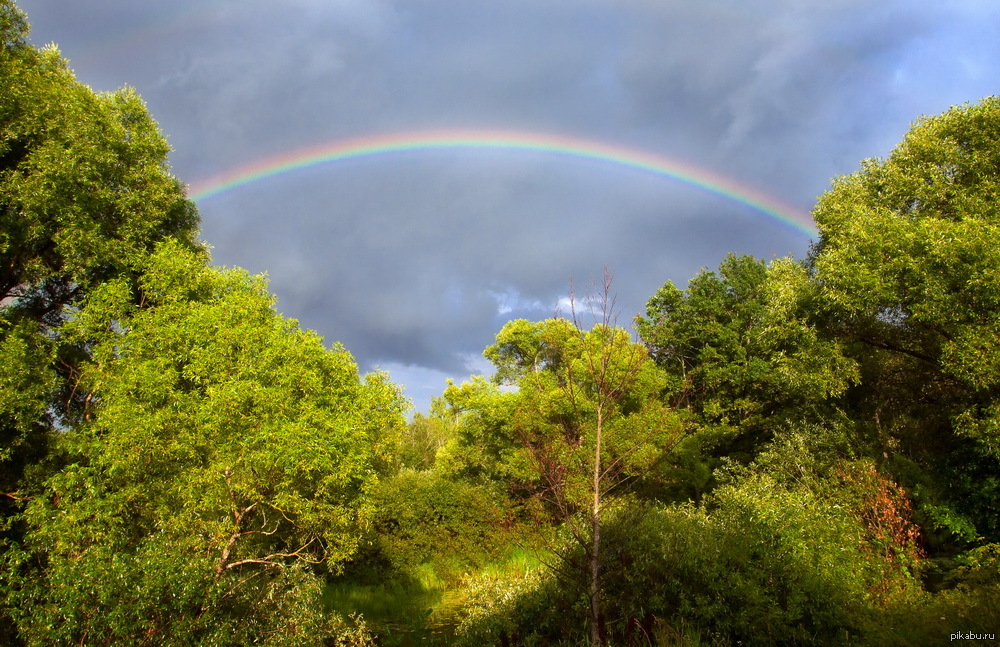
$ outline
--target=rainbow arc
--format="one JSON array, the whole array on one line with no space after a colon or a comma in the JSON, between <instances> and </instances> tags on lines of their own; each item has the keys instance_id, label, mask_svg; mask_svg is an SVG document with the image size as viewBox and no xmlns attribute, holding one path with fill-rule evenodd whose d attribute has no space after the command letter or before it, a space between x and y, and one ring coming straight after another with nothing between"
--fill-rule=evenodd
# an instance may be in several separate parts
<instances>
[{"instance_id":1,"label":"rainbow arc","mask_svg":"<svg viewBox=\"0 0 1000 647\"><path fill-rule=\"evenodd\" d=\"M251 184L306 168L359 158L416 151L482 149L521 151L562 156L618 166L663 177L686 184L749 207L772 220L812 239L819 234L810 216L770 195L713 171L701 168L682 160L635 149L581 138L550 134L514 131L447 130L398 133L336 141L288 152L235 168L189 186L189 197L195 201L202 202L220 194Z\"/></svg>"}]
</instances>

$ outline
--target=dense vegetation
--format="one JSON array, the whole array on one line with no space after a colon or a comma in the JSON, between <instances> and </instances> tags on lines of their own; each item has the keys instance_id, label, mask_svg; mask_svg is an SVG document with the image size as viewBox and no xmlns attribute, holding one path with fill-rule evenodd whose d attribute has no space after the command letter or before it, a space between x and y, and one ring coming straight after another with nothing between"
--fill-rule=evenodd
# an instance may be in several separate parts
<instances>
[{"instance_id":1,"label":"dense vegetation","mask_svg":"<svg viewBox=\"0 0 1000 647\"><path fill-rule=\"evenodd\" d=\"M361 376L349 354L277 314L263 278L213 267L197 236L197 211L166 166L167 145L135 93L96 94L76 81L57 51L26 45L27 20L9 0L1 0L0 19L0 643L15 645L204 644L208 645L533 644L702 645L918 645L943 643L953 632L997 633L1000 603L1000 99L990 98L917 123L887 159L865 161L857 173L837 179L813 211L822 234L806 260L730 257L681 288L668 282L651 298L633 333L616 322L611 277L575 302L571 318L508 322L485 352L497 373L448 386L429 411L405 421L406 401L383 374Z\"/></svg>"}]
</instances>

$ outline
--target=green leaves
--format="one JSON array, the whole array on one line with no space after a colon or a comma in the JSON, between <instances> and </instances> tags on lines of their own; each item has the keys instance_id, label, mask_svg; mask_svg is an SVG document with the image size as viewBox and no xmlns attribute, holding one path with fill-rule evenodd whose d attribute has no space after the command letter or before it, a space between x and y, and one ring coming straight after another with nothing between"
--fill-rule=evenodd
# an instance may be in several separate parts
<instances>
[{"instance_id":1,"label":"green leaves","mask_svg":"<svg viewBox=\"0 0 1000 647\"><path fill-rule=\"evenodd\" d=\"M50 455L50 447L69 439L93 413L96 388L103 376L80 374L96 343L117 337L121 323L141 300L135 281L156 243L172 237L179 248L195 249L196 211L165 164L169 148L138 96L130 90L101 95L78 83L55 47L37 49L28 45L26 16L10 1L0 3L0 381L0 559L10 552L26 530L20 514L26 501L63 495L44 490L42 482L65 463ZM84 334L63 330L68 321L78 332L83 324L82 303L103 285L103 295L93 300L95 311L85 317L97 323ZM119 353L112 343L106 343L98 360L103 367ZM0 625L9 624L4 604ZM66 470L85 470L87 466L71 465Z\"/></svg>"},{"instance_id":2,"label":"green leaves","mask_svg":"<svg viewBox=\"0 0 1000 647\"><path fill-rule=\"evenodd\" d=\"M992 340L999 334L992 315L1000 306L1000 256L995 248L1000 226L995 205L1000 186L995 172L1000 164L1000 100L989 98L978 104L958 107L940 116L918 122L885 161L868 160L859 172L839 179L818 203L814 214L822 234L814 264L826 298L852 316L887 317L894 313L899 345L908 345L937 362L942 344L955 347L947 350L941 368L969 379L978 388L993 388L1000 378L972 368L964 357L970 352L992 354ZM917 339L912 329L933 331L927 339ZM960 347L977 348L963 353Z\"/></svg>"},{"instance_id":3,"label":"green leaves","mask_svg":"<svg viewBox=\"0 0 1000 647\"><path fill-rule=\"evenodd\" d=\"M972 536L967 519L973 519L980 535L995 537L997 510L992 492L1000 469L1000 343L1000 247L1000 213L997 209L1000 160L1000 99L992 97L917 122L886 160L866 160L858 172L838 179L831 190L819 199L814 214L822 235L811 259L820 290L818 303L826 313L830 327L861 365L865 383L851 393L852 413L876 450L904 471L917 498L917 511L929 529L940 528L950 535L939 539L950 546L963 544L958 538Z\"/></svg>"},{"instance_id":4,"label":"green leaves","mask_svg":"<svg viewBox=\"0 0 1000 647\"><path fill-rule=\"evenodd\" d=\"M6 55L10 50L24 49L28 31L28 25L25 14L11 2L5 2L0 5L0 42L0 55Z\"/></svg>"},{"instance_id":5,"label":"green leaves","mask_svg":"<svg viewBox=\"0 0 1000 647\"><path fill-rule=\"evenodd\" d=\"M45 283L59 280L73 285L76 290L60 296L46 307L53 308L72 302L77 294L121 273L133 272L156 241L173 235L191 245L197 220L193 205L184 198L182 187L166 168L167 145L138 96L130 90L100 95L77 83L56 51L31 52L4 62L0 74L3 91L0 110L0 223L0 255L4 260L0 283L3 296L36 294Z\"/></svg>"},{"instance_id":6,"label":"green leaves","mask_svg":"<svg viewBox=\"0 0 1000 647\"><path fill-rule=\"evenodd\" d=\"M815 322L815 287L803 266L789 259L778 259L768 264L749 257L728 256L717 272L704 272L693 278L684 292L667 282L648 303L646 316L639 319L638 330L656 363L670 375L664 395L692 412L701 429L699 438L726 453L758 452L760 443L788 422L836 415L829 399L843 393L858 376L854 362L844 357L839 344L824 338Z\"/></svg>"},{"instance_id":7,"label":"green leaves","mask_svg":"<svg viewBox=\"0 0 1000 647\"><path fill-rule=\"evenodd\" d=\"M526 476L534 473L538 488L557 492L556 499L571 495L582 506L589 490L587 466L593 463L599 424L602 432L602 460L616 472L650 462L668 446L678 426L669 410L658 398L665 385L664 373L650 361L645 348L632 341L627 331L600 323L588 331L579 330L574 323L561 318L535 322L518 320L507 323L483 354L497 365L496 381L518 387L516 391L492 396L499 415L490 414L474 400L472 410L481 419L489 418L509 445L510 464L519 466L515 471ZM456 402L459 391L451 393L451 399ZM567 479L577 479L575 486Z\"/></svg>"},{"instance_id":8,"label":"green leaves","mask_svg":"<svg viewBox=\"0 0 1000 647\"><path fill-rule=\"evenodd\" d=\"M321 562L334 571L353 554L368 514L364 495L385 463L386 447L402 425L403 401L397 390L378 374L361 381L352 358L340 348L324 349L318 337L276 314L264 281L238 270L220 271L204 266L202 257L173 242L162 244L146 263L139 282L145 306L137 309L122 301L122 282L110 282L99 288L66 330L72 337L93 339L93 363L84 367L80 381L92 394L80 423L58 435L56 449L64 466L44 483L47 495L34 498L27 507L25 549L45 559L32 575L34 583L18 592L22 607L34 595L41 610L24 619L23 632L34 641L75 639L83 632L119 641L136 641L147 631L163 632L166 640L184 643L202 639L212 624L241 622L272 600L291 603L316 584L308 567ZM176 605L134 601L135 594L116 593L119 584L132 591L163 591L187 587L191 593ZM241 636L257 636L299 620L275 612L251 633L237 632L218 644L241 644ZM65 625L52 614L75 614ZM87 608L104 608L101 616L88 616ZM295 612L322 614L318 605ZM64 627L50 636L44 626ZM181 620L189 614L201 619L195 623Z\"/></svg>"}]
</instances>

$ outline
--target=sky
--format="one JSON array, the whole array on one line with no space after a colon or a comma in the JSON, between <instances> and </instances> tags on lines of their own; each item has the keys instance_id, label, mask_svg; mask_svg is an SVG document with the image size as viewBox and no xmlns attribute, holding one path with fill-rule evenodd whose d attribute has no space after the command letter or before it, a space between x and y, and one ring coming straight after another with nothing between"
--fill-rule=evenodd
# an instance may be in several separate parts
<instances>
[{"instance_id":1,"label":"sky","mask_svg":"<svg viewBox=\"0 0 1000 647\"><path fill-rule=\"evenodd\" d=\"M621 324L627 326L664 281L683 286L700 271L715 269L727 253L804 258L815 235L808 212L835 176L854 172L863 158L886 156L915 119L996 93L1000 79L1000 4L987 0L367 0L87 0L22 0L36 45L56 43L81 81L102 92L130 85L140 93L172 146L171 168L197 198L204 241L212 247L213 263L267 273L280 312L352 352L362 371L387 370L420 411L453 379L492 372L481 354L507 320L565 315L568 294L583 295L609 268ZM362 153L275 174L277 160L309 160L353 145ZM259 178L219 192L223 178L246 178L255 167Z\"/></svg>"}]
</instances>

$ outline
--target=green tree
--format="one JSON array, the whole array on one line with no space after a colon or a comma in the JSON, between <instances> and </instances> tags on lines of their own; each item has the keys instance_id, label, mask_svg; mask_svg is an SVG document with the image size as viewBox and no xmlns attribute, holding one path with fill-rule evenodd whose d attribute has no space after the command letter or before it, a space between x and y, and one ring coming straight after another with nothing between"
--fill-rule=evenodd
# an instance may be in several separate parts
<instances>
[{"instance_id":1,"label":"green tree","mask_svg":"<svg viewBox=\"0 0 1000 647\"><path fill-rule=\"evenodd\" d=\"M486 485L499 483L514 499L525 500L537 494L542 488L538 476L526 461L516 432L512 425L515 401L511 394L501 389L499 385L483 376L474 376L458 386L449 380L440 400L445 407L434 415L445 425L453 427L454 433L437 452L435 469L450 478L468 480Z\"/></svg>"},{"instance_id":2,"label":"green tree","mask_svg":"<svg viewBox=\"0 0 1000 647\"><path fill-rule=\"evenodd\" d=\"M435 466L438 451L448 443L456 434L454 416L449 412L447 404L443 397L432 398L430 412L426 415L416 411L401 441L400 452L400 461L403 467L418 470L429 470Z\"/></svg>"},{"instance_id":3,"label":"green tree","mask_svg":"<svg viewBox=\"0 0 1000 647\"><path fill-rule=\"evenodd\" d=\"M0 302L48 327L58 326L66 307L77 305L90 289L113 277L134 273L157 241L169 236L193 245L198 219L193 204L185 199L182 184L170 174L166 162L169 147L139 97L128 88L112 93L96 93L76 80L56 48L35 49L23 43L27 32L24 16L9 0L0 3L3 48L0 54L0 244Z\"/></svg>"},{"instance_id":4,"label":"green tree","mask_svg":"<svg viewBox=\"0 0 1000 647\"><path fill-rule=\"evenodd\" d=\"M766 474L748 473L714 490L700 505L632 501L609 509L602 528L606 538L604 585L609 634L615 644L871 645L930 644L929 637L944 635L944 622L923 633L909 631L907 620L896 619L912 610L926 616L928 598L920 596L918 584L892 561L883 558L883 543L867 531L866 521L829 486L809 478L783 485ZM469 609L458 631L460 645L495 644L506 635L508 644L580 644L581 626L565 608L574 603L568 587L543 568L497 576L487 571L474 580L468 590ZM847 482L850 504L862 503L853 497L869 490ZM566 555L580 555L585 551L578 545L568 545ZM951 620L958 614L941 609Z\"/></svg>"},{"instance_id":5,"label":"green tree","mask_svg":"<svg viewBox=\"0 0 1000 647\"><path fill-rule=\"evenodd\" d=\"M996 502L1000 489L1000 257L1000 221L995 199L1000 191L1000 99L993 96L973 105L958 106L939 116L918 120L886 160L866 159L858 172L835 180L833 188L818 201L814 214L822 234L812 256L816 277L837 332L861 362L864 384L852 393L857 418L869 421L869 435L914 486L925 522L956 538L1000 537Z\"/></svg>"},{"instance_id":6,"label":"green tree","mask_svg":"<svg viewBox=\"0 0 1000 647\"><path fill-rule=\"evenodd\" d=\"M133 285L143 263L157 241L173 238L194 249L198 214L165 164L169 148L138 96L129 89L110 94L96 93L77 81L55 48L36 49L27 44L28 22L11 0L0 0L0 553L23 532L18 515L47 469L45 460L54 430L72 426L86 404L87 392L77 388L80 367L90 353L90 343L67 341L60 328L76 314L90 292L108 280L123 278ZM10 625L0 607L0 643L8 639L5 631Z\"/></svg>"},{"instance_id":7,"label":"green tree","mask_svg":"<svg viewBox=\"0 0 1000 647\"><path fill-rule=\"evenodd\" d=\"M139 281L143 307L134 306L128 279L110 280L92 291L79 315L65 326L66 334L95 340L92 362L84 367L78 388L87 393L80 423L52 439L61 468L44 482L44 493L29 501L24 516L28 530L23 542L7 558L5 579L18 627L28 644L124 643L191 644L317 644L329 632L319 598L322 572L335 571L353 554L369 515L365 491L387 470L402 422L403 401L397 390L380 374L361 379L349 354L340 348L324 349L318 337L276 314L263 280L238 270L220 271L204 266L204 257L169 242L155 251Z\"/></svg>"},{"instance_id":8,"label":"green tree","mask_svg":"<svg viewBox=\"0 0 1000 647\"><path fill-rule=\"evenodd\" d=\"M27 20L11 1L0 1L0 271L0 364L3 368L0 399L0 486L4 516L12 514L24 468L43 455L47 431L81 402L72 388L74 368L86 353L86 347L64 343L57 330L91 289L116 276L133 276L156 241L171 235L193 247L197 218L193 205L185 199L182 187L165 166L169 148L139 98L130 90L101 95L78 83L55 48L39 50L26 45Z\"/></svg>"},{"instance_id":9,"label":"green tree","mask_svg":"<svg viewBox=\"0 0 1000 647\"><path fill-rule=\"evenodd\" d=\"M655 362L671 376L665 398L692 414L693 432L685 443L677 469L687 472L692 495L699 496L711 485L711 470L723 456L749 463L778 430L802 423L825 423L840 416L832 400L858 378L855 362L845 357L837 341L827 339L814 320L816 290L804 266L789 259L778 259L768 264L748 256L728 256L721 264L718 272L701 272L683 291L669 281L648 301L646 317L640 317L637 327Z\"/></svg>"},{"instance_id":10,"label":"green tree","mask_svg":"<svg viewBox=\"0 0 1000 647\"><path fill-rule=\"evenodd\" d=\"M568 582L586 582L591 645L602 645L606 638L603 604L602 518L609 494L662 458L676 441L679 425L674 412L658 398L666 378L650 359L644 347L633 341L627 331L614 325L610 275L606 275L600 293L590 299L596 321L590 330L581 329L576 321L553 319L536 323L515 320L506 325L483 354L497 366L496 381L518 387L508 398L512 404L510 426L517 438L520 460L538 474L546 498L553 503L571 535L584 551L583 561L566 561L562 570Z\"/></svg>"},{"instance_id":11,"label":"green tree","mask_svg":"<svg viewBox=\"0 0 1000 647\"><path fill-rule=\"evenodd\" d=\"M417 471L403 469L393 477L381 480L371 494L375 513L371 528L371 543L388 568L377 574L383 581L395 575L406 575L420 565L430 564L438 577L455 580L472 568L481 568L504 548L507 502L492 488L462 480L451 479L433 470Z\"/></svg>"}]
</instances>

